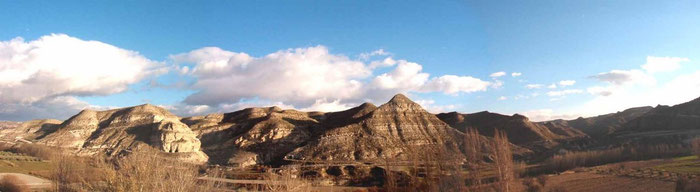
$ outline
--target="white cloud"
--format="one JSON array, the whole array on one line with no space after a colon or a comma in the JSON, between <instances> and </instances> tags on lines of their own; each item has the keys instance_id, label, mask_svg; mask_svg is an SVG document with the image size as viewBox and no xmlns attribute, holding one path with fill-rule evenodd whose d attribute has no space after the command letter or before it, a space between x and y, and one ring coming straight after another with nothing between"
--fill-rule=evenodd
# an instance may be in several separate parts
<instances>
[{"instance_id":1,"label":"white cloud","mask_svg":"<svg viewBox=\"0 0 700 192\"><path fill-rule=\"evenodd\" d=\"M341 103L340 100L336 100L329 102L325 100L321 99L317 99L314 104L309 107L300 110L309 111L326 111L324 112L340 111L348 109L354 107L353 105Z\"/></svg>"},{"instance_id":2,"label":"white cloud","mask_svg":"<svg viewBox=\"0 0 700 192\"><path fill-rule=\"evenodd\" d=\"M15 110L19 114L24 114L28 116L16 116L12 118L21 119L40 117L57 117L61 115L38 116L27 112L36 109L43 108L47 109L57 106L77 106L77 99L69 96L94 96L115 94L127 90L128 85L138 82L148 77L162 73L166 71L162 63L149 60L136 52L119 48L102 42L83 40L63 34L51 34L32 41L26 41L20 37L7 41L0 41L0 105L4 105L5 110Z\"/></svg>"},{"instance_id":3,"label":"white cloud","mask_svg":"<svg viewBox=\"0 0 700 192\"><path fill-rule=\"evenodd\" d=\"M583 91L579 89L566 89L568 90L555 91L551 91L547 92L547 95L551 97L556 97L563 96L571 94L574 94L583 93Z\"/></svg>"},{"instance_id":4,"label":"white cloud","mask_svg":"<svg viewBox=\"0 0 700 192\"><path fill-rule=\"evenodd\" d=\"M667 72L674 71L680 68L680 63L690 61L688 58L672 57L661 57L647 56L646 60L646 64L642 65L642 69L646 70L649 73L663 72Z\"/></svg>"},{"instance_id":5,"label":"white cloud","mask_svg":"<svg viewBox=\"0 0 700 192\"><path fill-rule=\"evenodd\" d=\"M591 77L602 81L617 85L632 84L642 84L651 85L655 84L655 78L647 74L640 70L613 70L609 72L600 73Z\"/></svg>"},{"instance_id":6,"label":"white cloud","mask_svg":"<svg viewBox=\"0 0 700 192\"><path fill-rule=\"evenodd\" d=\"M561 85L563 87L567 86L571 86L575 84L577 82L573 80L561 80L563 81L559 81L559 85Z\"/></svg>"},{"instance_id":7,"label":"white cloud","mask_svg":"<svg viewBox=\"0 0 700 192\"><path fill-rule=\"evenodd\" d=\"M538 89L544 87L544 85L542 84L530 84L526 85L526 88L531 89Z\"/></svg>"},{"instance_id":8,"label":"white cloud","mask_svg":"<svg viewBox=\"0 0 700 192\"><path fill-rule=\"evenodd\" d=\"M538 122L541 121L545 121L557 119L573 119L578 117L581 115L575 114L559 114L555 113L552 109L539 109L537 110L533 110L522 112L521 114L527 117L532 121Z\"/></svg>"},{"instance_id":9,"label":"white cloud","mask_svg":"<svg viewBox=\"0 0 700 192\"><path fill-rule=\"evenodd\" d=\"M502 96L497 99L499 100L507 100L507 97L503 96Z\"/></svg>"},{"instance_id":10,"label":"white cloud","mask_svg":"<svg viewBox=\"0 0 700 192\"><path fill-rule=\"evenodd\" d=\"M552 89L556 89L557 87L557 85L553 83L554 84L549 84L551 85L547 86L547 88Z\"/></svg>"},{"instance_id":11,"label":"white cloud","mask_svg":"<svg viewBox=\"0 0 700 192\"><path fill-rule=\"evenodd\" d=\"M515 72L511 73L512 78L513 77L517 77L522 75L522 73L518 72Z\"/></svg>"},{"instance_id":12,"label":"white cloud","mask_svg":"<svg viewBox=\"0 0 700 192\"><path fill-rule=\"evenodd\" d=\"M361 102L383 102L397 93L426 92L439 92L451 95L481 91L485 91L493 83L468 76L445 75L436 77L424 72L420 64L403 60L395 60L389 57L367 63L360 60L354 60L344 56L329 53L324 46L282 50L262 57L252 57L244 53L236 53L215 48L205 48L171 56L172 60L182 66L191 66L186 74L194 76L196 81L190 88L199 91L185 98L184 105L207 105L218 111L221 104L235 104L243 100L257 99L270 102L283 101L288 105L297 107L301 109L328 110L344 109ZM373 76L374 69L380 67L394 67L388 72ZM204 54L205 58L198 58Z\"/></svg>"},{"instance_id":13,"label":"white cloud","mask_svg":"<svg viewBox=\"0 0 700 192\"><path fill-rule=\"evenodd\" d=\"M369 53L363 53L359 55L359 58L362 60L367 60L374 56L382 56L391 55L391 53L387 52L383 49L380 49L373 51Z\"/></svg>"},{"instance_id":14,"label":"white cloud","mask_svg":"<svg viewBox=\"0 0 700 192\"><path fill-rule=\"evenodd\" d=\"M223 103L235 103L242 99L259 97L267 100L312 104L316 99L323 98L341 99L357 97L362 88L362 83L356 80L367 77L372 73L362 62L352 60L344 56L329 54L327 49L321 46L307 48L289 49L272 53L260 58L249 57L244 53L226 53L232 57L221 57L216 60L209 58L190 60L184 60L180 58L191 58L190 54L205 51L201 49L184 54L179 54L171 57L175 62L180 63L195 62L195 67L189 74L197 78L192 88L200 91L187 97L184 102L191 105L215 105ZM224 65L215 65L211 63L220 63Z\"/></svg>"},{"instance_id":15,"label":"white cloud","mask_svg":"<svg viewBox=\"0 0 700 192\"><path fill-rule=\"evenodd\" d=\"M455 94L461 92L469 93L470 92L485 91L491 83L486 81L483 81L474 77L466 76L445 75L432 79L423 86L423 90L430 92L435 92L439 91L448 94Z\"/></svg>"},{"instance_id":16,"label":"white cloud","mask_svg":"<svg viewBox=\"0 0 700 192\"><path fill-rule=\"evenodd\" d=\"M446 112L453 111L458 107L455 105L435 105L435 101L433 100L416 100L415 102L422 106L425 109L431 113L441 113Z\"/></svg>"},{"instance_id":17,"label":"white cloud","mask_svg":"<svg viewBox=\"0 0 700 192\"><path fill-rule=\"evenodd\" d=\"M372 69L380 67L389 67L394 65L398 62L397 61L390 57L388 57L380 61L373 61L369 64L369 68Z\"/></svg>"},{"instance_id":18,"label":"white cloud","mask_svg":"<svg viewBox=\"0 0 700 192\"><path fill-rule=\"evenodd\" d=\"M615 88L612 86L605 87L599 86L592 86L594 87L589 87L587 90L588 93L595 95L605 96L609 96L613 94Z\"/></svg>"},{"instance_id":19,"label":"white cloud","mask_svg":"<svg viewBox=\"0 0 700 192\"><path fill-rule=\"evenodd\" d=\"M490 77L495 78L503 76L507 75L506 74L506 72L502 71L498 72L496 72L491 74Z\"/></svg>"}]
</instances>

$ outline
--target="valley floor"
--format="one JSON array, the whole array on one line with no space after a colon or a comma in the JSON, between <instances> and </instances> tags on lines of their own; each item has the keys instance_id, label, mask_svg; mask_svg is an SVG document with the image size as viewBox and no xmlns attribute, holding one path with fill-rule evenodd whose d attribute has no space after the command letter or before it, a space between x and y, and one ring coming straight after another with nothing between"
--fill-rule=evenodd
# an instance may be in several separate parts
<instances>
[{"instance_id":1,"label":"valley floor","mask_svg":"<svg viewBox=\"0 0 700 192\"><path fill-rule=\"evenodd\" d=\"M633 161L610 164L587 168L579 168L556 175L550 175L545 188L547 190L558 188L573 192L600 191L625 191L656 192L675 191L676 180L680 177L696 178L700 176L700 159L696 156L687 156L671 159L659 159L643 161Z\"/></svg>"}]
</instances>

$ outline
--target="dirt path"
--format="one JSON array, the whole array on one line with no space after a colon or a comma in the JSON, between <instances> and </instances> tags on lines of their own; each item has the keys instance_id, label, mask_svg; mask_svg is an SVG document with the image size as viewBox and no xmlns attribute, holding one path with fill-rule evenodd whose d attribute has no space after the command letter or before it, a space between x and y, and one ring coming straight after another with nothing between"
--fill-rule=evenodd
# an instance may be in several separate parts
<instances>
[{"instance_id":1,"label":"dirt path","mask_svg":"<svg viewBox=\"0 0 700 192\"><path fill-rule=\"evenodd\" d=\"M3 176L13 175L17 177L21 180L25 182L30 188L38 189L39 188L50 188L52 185L51 181L41 178L30 175L18 173L0 173L0 178L5 177Z\"/></svg>"}]
</instances>

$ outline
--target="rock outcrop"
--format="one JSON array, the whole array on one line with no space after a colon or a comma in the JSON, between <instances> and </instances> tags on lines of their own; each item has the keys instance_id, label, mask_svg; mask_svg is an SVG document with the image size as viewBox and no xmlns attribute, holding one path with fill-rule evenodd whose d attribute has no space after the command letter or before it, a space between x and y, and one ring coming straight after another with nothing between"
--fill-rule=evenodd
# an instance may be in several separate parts
<instances>
[{"instance_id":1,"label":"rock outcrop","mask_svg":"<svg viewBox=\"0 0 700 192\"><path fill-rule=\"evenodd\" d=\"M80 155L92 155L98 153L104 153L108 155L116 155L125 154L133 151L154 149L180 159L199 163L206 162L207 156L200 149L201 143L194 132L176 116L162 108L147 104L138 106L102 111L84 110L64 122L53 132L38 140L39 143L58 147L74 149Z\"/></svg>"}]
</instances>

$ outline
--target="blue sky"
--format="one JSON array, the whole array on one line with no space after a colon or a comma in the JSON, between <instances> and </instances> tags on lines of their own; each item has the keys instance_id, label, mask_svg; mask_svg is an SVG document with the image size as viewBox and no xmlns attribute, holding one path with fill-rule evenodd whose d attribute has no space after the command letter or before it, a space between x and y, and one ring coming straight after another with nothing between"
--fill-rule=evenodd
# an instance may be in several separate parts
<instances>
[{"instance_id":1,"label":"blue sky","mask_svg":"<svg viewBox=\"0 0 700 192\"><path fill-rule=\"evenodd\" d=\"M83 108L109 108L151 103L164 106L181 115L190 115L213 112L225 112L248 106L280 105L302 109L338 109L369 101L380 104L396 91L406 93L433 112L446 111L472 112L486 110L507 114L524 113L536 120L585 116L612 112L634 106L678 103L700 96L696 82L700 47L700 4L695 1L427 1L257 1L253 2L231 1L134 1L118 2L96 1L0 1L0 41L8 44L0 50L0 74L24 74L0 82L0 120L23 120L35 118L63 118ZM39 47L56 42L58 47L97 41L112 46L116 49L137 52L137 55L117 55L112 58L116 70L121 65L137 67L138 76L109 73L81 78L81 73L52 73L52 82L61 82L48 92L31 92L37 85L25 82L54 67L71 66L81 70L83 65L107 65L98 58L41 63L33 60L10 60L29 55L51 61L52 57L20 49L9 43L18 37L22 38L19 44ZM232 71L204 67L211 58L222 56L224 62L231 62L230 53L244 53L254 59L241 61L243 66L268 64L272 69L291 70L325 69L315 72L351 74L326 76L320 81L307 76L281 77L255 75L254 67L241 67ZM274 77L270 82L297 82L318 89L315 93L304 93L279 83L260 84L244 90L239 89L252 82L265 81ZM398 81L396 70L419 66L427 76L413 74L410 81ZM396 63L370 69L369 63L388 58L418 65ZM196 58L182 59L206 47L218 47L216 53ZM294 56L313 53L326 52L321 60L307 61ZM642 69L645 64L662 66L662 72ZM280 59L266 56L281 51L291 56ZM335 94L330 84L344 90L355 90ZM574 80L573 85L562 87L559 81ZM493 77L489 75L500 71L507 72L503 77ZM214 77L206 75L216 71L227 73ZM86 51L71 49L78 58ZM197 72L182 70L185 66L189 69L202 68ZM380 53L365 59L361 54ZM391 83L381 80L382 74L391 79ZM302 62L289 69L288 62ZM64 36L39 40L54 34ZM80 83L94 80L94 86ZM148 61L133 61L134 56ZM230 81L241 78L252 81ZM101 55L96 47L93 55ZM552 84L558 84L556 88L546 88Z\"/></svg>"}]
</instances>

